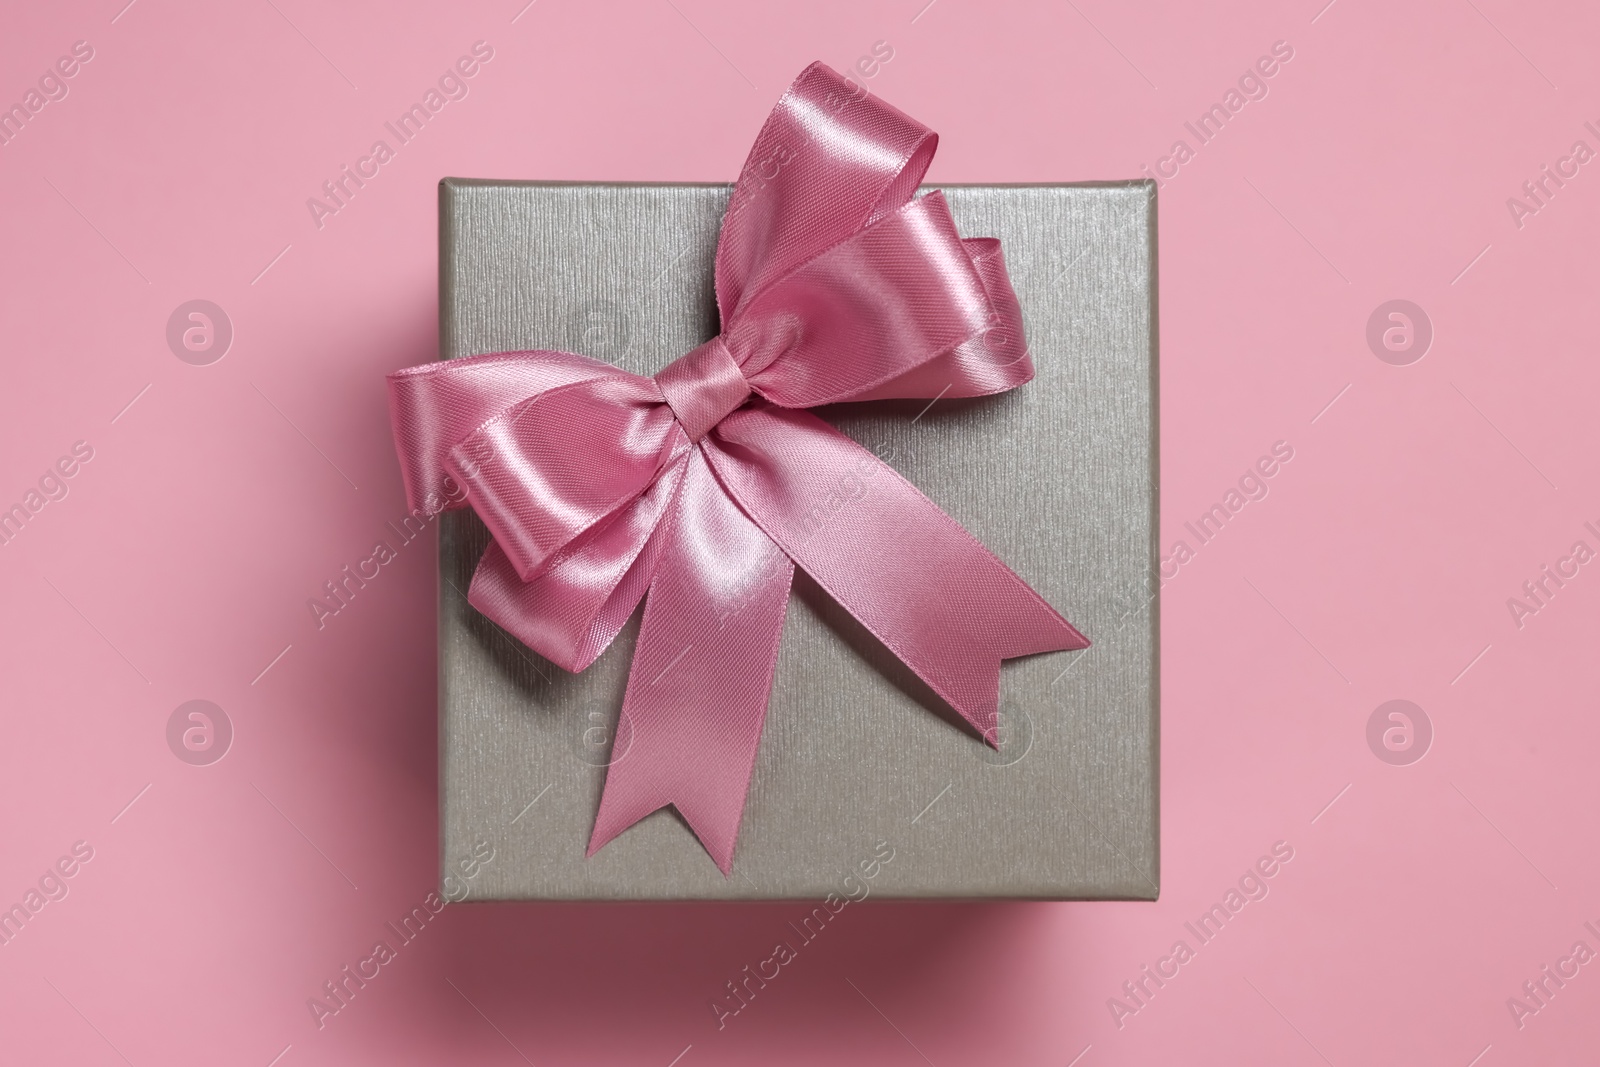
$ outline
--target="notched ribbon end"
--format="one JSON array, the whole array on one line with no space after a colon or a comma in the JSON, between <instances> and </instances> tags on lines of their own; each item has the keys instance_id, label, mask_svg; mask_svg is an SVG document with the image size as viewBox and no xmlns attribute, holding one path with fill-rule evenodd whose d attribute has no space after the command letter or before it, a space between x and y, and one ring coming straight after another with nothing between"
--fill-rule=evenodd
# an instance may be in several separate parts
<instances>
[{"instance_id":1,"label":"notched ribbon end","mask_svg":"<svg viewBox=\"0 0 1600 1067\"><path fill-rule=\"evenodd\" d=\"M688 827L726 879L731 878L733 853L738 827L736 822L731 831L718 831L692 819L675 802L664 802L649 810L626 818L618 816L615 811L607 814L604 797L584 858L591 858L609 843L647 816L669 807Z\"/></svg>"},{"instance_id":2,"label":"notched ribbon end","mask_svg":"<svg viewBox=\"0 0 1600 1067\"><path fill-rule=\"evenodd\" d=\"M1091 647L1091 640L1052 608L1044 604L1049 614L1043 628L1048 632L1038 635L1040 644L1004 653L994 665L993 675L995 682L994 690L985 694L984 700L974 708L951 703L955 709L979 734L983 742L992 749L999 751L998 695L1000 667L1005 660L1064 651L1081 651Z\"/></svg>"}]
</instances>

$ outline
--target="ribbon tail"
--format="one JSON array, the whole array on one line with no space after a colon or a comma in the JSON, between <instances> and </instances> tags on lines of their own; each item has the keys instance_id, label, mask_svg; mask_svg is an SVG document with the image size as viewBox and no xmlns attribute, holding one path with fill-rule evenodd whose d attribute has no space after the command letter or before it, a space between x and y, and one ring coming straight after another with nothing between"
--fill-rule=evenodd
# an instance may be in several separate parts
<instances>
[{"instance_id":1,"label":"ribbon tail","mask_svg":"<svg viewBox=\"0 0 1600 1067\"><path fill-rule=\"evenodd\" d=\"M726 877L731 872L732 856L767 708L793 572L793 562L727 497L698 447L689 455L683 484L650 589L621 715L632 743L610 764L588 852L590 856L641 818L669 804L677 809Z\"/></svg>"},{"instance_id":2,"label":"ribbon tail","mask_svg":"<svg viewBox=\"0 0 1600 1067\"><path fill-rule=\"evenodd\" d=\"M1012 657L1088 647L1090 641L974 537L872 453L810 413L758 406L743 409L726 418L701 445L721 483L749 516L806 572L980 732L990 745L996 744L1000 661Z\"/></svg>"}]
</instances>

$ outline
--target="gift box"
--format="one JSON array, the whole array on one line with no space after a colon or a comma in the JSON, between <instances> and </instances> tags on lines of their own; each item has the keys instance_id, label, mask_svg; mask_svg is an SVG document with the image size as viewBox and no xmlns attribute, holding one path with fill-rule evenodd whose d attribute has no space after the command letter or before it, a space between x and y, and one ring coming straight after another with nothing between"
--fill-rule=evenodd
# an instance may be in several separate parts
<instances>
[{"instance_id":1,"label":"gift box","mask_svg":"<svg viewBox=\"0 0 1600 1067\"><path fill-rule=\"evenodd\" d=\"M627 759L632 733L620 714L641 613L587 671L569 673L544 660L468 604L466 593L490 535L470 508L440 515L439 654L441 893L449 900L533 900L856 899L1154 899L1158 892L1157 348L1155 188L1151 182L941 187L961 233L999 237L1037 374L1027 386L991 397L836 404L817 413L873 452L943 508L1092 640L1091 648L1006 660L1000 674L1000 729L993 748L805 573L797 570L730 876L724 876L673 808L658 810L586 857L609 764ZM536 349L565 349L649 376L718 333L712 266L731 185L560 183L447 179L440 184L441 357Z\"/></svg>"}]
</instances>

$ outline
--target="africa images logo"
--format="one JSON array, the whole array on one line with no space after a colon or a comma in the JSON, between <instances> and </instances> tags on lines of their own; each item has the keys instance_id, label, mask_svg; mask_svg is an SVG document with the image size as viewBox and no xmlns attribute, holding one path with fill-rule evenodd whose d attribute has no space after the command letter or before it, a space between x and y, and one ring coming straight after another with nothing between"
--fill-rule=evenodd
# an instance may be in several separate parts
<instances>
[{"instance_id":1,"label":"africa images logo","mask_svg":"<svg viewBox=\"0 0 1600 1067\"><path fill-rule=\"evenodd\" d=\"M1229 86L1219 102L1214 103L1195 120L1182 125L1197 142L1192 146L1183 138L1176 139L1166 155L1157 159L1153 173L1150 165L1142 165L1141 170L1159 187L1178 176L1180 168L1195 158L1199 149L1219 136L1228 123L1243 110L1248 102L1264 100L1269 92L1268 80L1276 76L1295 55L1293 47L1285 40L1273 42L1270 55L1262 55L1239 76L1235 86Z\"/></svg>"},{"instance_id":2,"label":"africa images logo","mask_svg":"<svg viewBox=\"0 0 1600 1067\"><path fill-rule=\"evenodd\" d=\"M73 443L69 454L61 455L38 479L36 488L30 487L18 502L6 507L0 503L0 546L7 545L18 536L29 522L50 503L66 499L70 491L69 479L75 477L95 456L94 448L86 441L80 440Z\"/></svg>"},{"instance_id":3,"label":"africa images logo","mask_svg":"<svg viewBox=\"0 0 1600 1067\"><path fill-rule=\"evenodd\" d=\"M1180 974L1182 969L1196 959L1200 950L1220 935L1226 926L1250 903L1265 900L1270 892L1269 880L1278 875L1295 856L1294 848L1287 841L1279 840L1272 845L1270 853L1261 855L1226 892L1193 922L1184 922L1184 928L1194 941L1193 946L1186 937L1176 940L1167 954L1156 959L1153 964L1142 964L1138 976L1123 982L1121 995L1108 998L1106 1006L1118 1030L1124 1029L1127 1020L1148 1008L1158 991Z\"/></svg>"},{"instance_id":4,"label":"africa images logo","mask_svg":"<svg viewBox=\"0 0 1600 1067\"><path fill-rule=\"evenodd\" d=\"M479 40L471 46L471 55L461 55L418 100L392 121L383 125L395 142L393 146L383 138L373 141L367 154L357 158L354 167L343 163L337 175L322 184L323 199L314 196L307 199L306 204L312 221L318 230L324 229L326 218L337 214L345 208L369 180L376 178L383 167L395 158L399 149L410 143L449 102L465 99L469 92L469 82L496 54L487 41Z\"/></svg>"},{"instance_id":5,"label":"africa images logo","mask_svg":"<svg viewBox=\"0 0 1600 1067\"><path fill-rule=\"evenodd\" d=\"M10 105L0 105L0 146L8 146L48 104L66 99L70 90L68 80L76 76L84 65L94 58L95 53L91 44L85 40L79 40L72 45L70 55L62 55L37 79L37 87L31 87L24 92L20 100Z\"/></svg>"}]
</instances>

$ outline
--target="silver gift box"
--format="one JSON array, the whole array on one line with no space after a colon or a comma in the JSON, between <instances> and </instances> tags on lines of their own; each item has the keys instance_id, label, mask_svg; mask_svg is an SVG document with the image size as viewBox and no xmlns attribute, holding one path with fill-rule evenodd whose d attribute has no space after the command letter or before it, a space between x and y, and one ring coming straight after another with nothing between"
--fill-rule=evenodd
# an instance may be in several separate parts
<instances>
[{"instance_id":1,"label":"silver gift box","mask_svg":"<svg viewBox=\"0 0 1600 1067\"><path fill-rule=\"evenodd\" d=\"M725 878L672 808L655 812L588 859L585 855L609 760L626 759L629 735L615 736L639 615L592 667L576 676L551 665L469 607L465 593L489 535L471 511L448 512L440 522L440 810L443 895L476 900L910 899L1154 899L1158 893L1157 345L1155 188L1149 181L1080 184L943 187L962 234L1001 238L1038 376L1023 388L992 398L837 405L819 412L916 484L1092 639L1092 648L1007 661L1001 672L1001 746L993 750L815 584L797 570L769 708L729 879ZM545 183L447 179L440 184L440 349L444 359L504 350L566 349L649 375L717 333L712 262L730 185Z\"/></svg>"}]
</instances>

